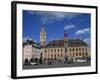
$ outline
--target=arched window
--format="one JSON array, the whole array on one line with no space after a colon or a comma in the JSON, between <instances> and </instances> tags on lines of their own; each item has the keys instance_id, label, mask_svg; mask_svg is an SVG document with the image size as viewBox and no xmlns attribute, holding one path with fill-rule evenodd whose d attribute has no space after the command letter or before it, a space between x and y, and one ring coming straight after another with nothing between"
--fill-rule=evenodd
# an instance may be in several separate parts
<instances>
[{"instance_id":1,"label":"arched window","mask_svg":"<svg viewBox=\"0 0 100 80\"><path fill-rule=\"evenodd\" d=\"M59 50L58 48L58 52L59 54Z\"/></svg>"},{"instance_id":2,"label":"arched window","mask_svg":"<svg viewBox=\"0 0 100 80\"><path fill-rule=\"evenodd\" d=\"M79 56L81 56L81 52L80 51Z\"/></svg>"},{"instance_id":3,"label":"arched window","mask_svg":"<svg viewBox=\"0 0 100 80\"><path fill-rule=\"evenodd\" d=\"M55 57L56 59L56 55L55 53Z\"/></svg>"},{"instance_id":4,"label":"arched window","mask_svg":"<svg viewBox=\"0 0 100 80\"><path fill-rule=\"evenodd\" d=\"M79 51L81 51L81 48L79 48Z\"/></svg>"},{"instance_id":5,"label":"arched window","mask_svg":"<svg viewBox=\"0 0 100 80\"><path fill-rule=\"evenodd\" d=\"M88 53L86 51L86 56L88 56Z\"/></svg>"},{"instance_id":6,"label":"arched window","mask_svg":"<svg viewBox=\"0 0 100 80\"><path fill-rule=\"evenodd\" d=\"M76 56L78 56L78 53L76 53Z\"/></svg>"},{"instance_id":7,"label":"arched window","mask_svg":"<svg viewBox=\"0 0 100 80\"><path fill-rule=\"evenodd\" d=\"M84 52L82 54L84 57Z\"/></svg>"},{"instance_id":8,"label":"arched window","mask_svg":"<svg viewBox=\"0 0 100 80\"><path fill-rule=\"evenodd\" d=\"M53 54L51 54L51 59L53 56Z\"/></svg>"},{"instance_id":9,"label":"arched window","mask_svg":"<svg viewBox=\"0 0 100 80\"><path fill-rule=\"evenodd\" d=\"M56 48L54 51L56 52Z\"/></svg>"},{"instance_id":10,"label":"arched window","mask_svg":"<svg viewBox=\"0 0 100 80\"><path fill-rule=\"evenodd\" d=\"M74 52L74 47L73 50Z\"/></svg>"},{"instance_id":11,"label":"arched window","mask_svg":"<svg viewBox=\"0 0 100 80\"><path fill-rule=\"evenodd\" d=\"M84 51L84 48L82 48L82 51Z\"/></svg>"},{"instance_id":12,"label":"arched window","mask_svg":"<svg viewBox=\"0 0 100 80\"><path fill-rule=\"evenodd\" d=\"M58 53L58 57L59 59L59 55Z\"/></svg>"}]
</instances>

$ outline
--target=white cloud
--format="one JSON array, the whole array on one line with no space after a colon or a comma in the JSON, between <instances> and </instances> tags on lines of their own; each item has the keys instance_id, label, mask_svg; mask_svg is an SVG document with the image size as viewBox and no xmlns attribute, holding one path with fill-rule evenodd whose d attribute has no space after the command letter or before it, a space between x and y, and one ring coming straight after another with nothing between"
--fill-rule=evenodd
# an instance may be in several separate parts
<instances>
[{"instance_id":1,"label":"white cloud","mask_svg":"<svg viewBox=\"0 0 100 80\"><path fill-rule=\"evenodd\" d=\"M38 17L43 24L49 23L53 23L53 22L62 20L66 18L70 20L71 19L80 15L82 14L78 13L72 13L68 12L70 13L60 12L52 12L54 11L50 12L46 11L47 12L39 11L29 11L30 14L34 14L39 16Z\"/></svg>"},{"instance_id":2,"label":"white cloud","mask_svg":"<svg viewBox=\"0 0 100 80\"><path fill-rule=\"evenodd\" d=\"M71 24L70 25L66 25L64 28L64 30L66 30L70 29L75 28L75 25Z\"/></svg>"},{"instance_id":3,"label":"white cloud","mask_svg":"<svg viewBox=\"0 0 100 80\"><path fill-rule=\"evenodd\" d=\"M83 41L87 43L90 48L91 42L91 38L85 38Z\"/></svg>"},{"instance_id":4,"label":"white cloud","mask_svg":"<svg viewBox=\"0 0 100 80\"><path fill-rule=\"evenodd\" d=\"M90 32L90 28L86 28L76 31L76 33L74 34L78 35L86 33L89 33Z\"/></svg>"}]
</instances>

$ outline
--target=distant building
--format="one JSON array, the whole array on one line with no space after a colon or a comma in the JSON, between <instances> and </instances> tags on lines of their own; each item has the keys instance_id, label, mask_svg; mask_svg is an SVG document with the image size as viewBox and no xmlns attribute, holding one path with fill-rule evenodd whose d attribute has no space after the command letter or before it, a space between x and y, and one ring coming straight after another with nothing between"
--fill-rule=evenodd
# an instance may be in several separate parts
<instances>
[{"instance_id":1,"label":"distant building","mask_svg":"<svg viewBox=\"0 0 100 80\"><path fill-rule=\"evenodd\" d=\"M39 60L41 56L41 51L39 43L37 43L32 40L27 39L26 42L23 43L23 64L27 59L28 61L28 62L33 60L37 60L35 59Z\"/></svg>"}]
</instances>

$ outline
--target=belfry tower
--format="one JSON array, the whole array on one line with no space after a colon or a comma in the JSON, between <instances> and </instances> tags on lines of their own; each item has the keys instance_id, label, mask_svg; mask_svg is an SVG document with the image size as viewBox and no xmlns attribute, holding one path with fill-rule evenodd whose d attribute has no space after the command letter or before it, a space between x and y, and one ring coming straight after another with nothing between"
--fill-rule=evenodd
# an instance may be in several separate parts
<instances>
[{"instance_id":1,"label":"belfry tower","mask_svg":"<svg viewBox=\"0 0 100 80\"><path fill-rule=\"evenodd\" d=\"M68 46L68 41L67 32L64 32L64 38L63 38L65 50L65 57L68 58L67 50Z\"/></svg>"},{"instance_id":2,"label":"belfry tower","mask_svg":"<svg viewBox=\"0 0 100 80\"><path fill-rule=\"evenodd\" d=\"M44 27L42 25L40 32L40 46L43 47L45 46L46 42L46 32Z\"/></svg>"},{"instance_id":3,"label":"belfry tower","mask_svg":"<svg viewBox=\"0 0 100 80\"><path fill-rule=\"evenodd\" d=\"M68 41L67 32L64 32L64 40L63 38L64 42L64 47L68 47Z\"/></svg>"}]
</instances>

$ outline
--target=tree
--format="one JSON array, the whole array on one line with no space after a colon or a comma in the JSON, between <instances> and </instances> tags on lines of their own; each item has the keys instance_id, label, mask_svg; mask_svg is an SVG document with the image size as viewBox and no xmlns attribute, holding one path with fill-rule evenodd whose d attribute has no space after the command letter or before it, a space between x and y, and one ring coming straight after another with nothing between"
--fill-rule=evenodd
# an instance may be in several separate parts
<instances>
[{"instance_id":1,"label":"tree","mask_svg":"<svg viewBox=\"0 0 100 80\"><path fill-rule=\"evenodd\" d=\"M33 62L34 62L34 59L32 57L30 61Z\"/></svg>"},{"instance_id":2,"label":"tree","mask_svg":"<svg viewBox=\"0 0 100 80\"><path fill-rule=\"evenodd\" d=\"M27 58L25 60L25 64L27 64L29 62Z\"/></svg>"}]
</instances>

